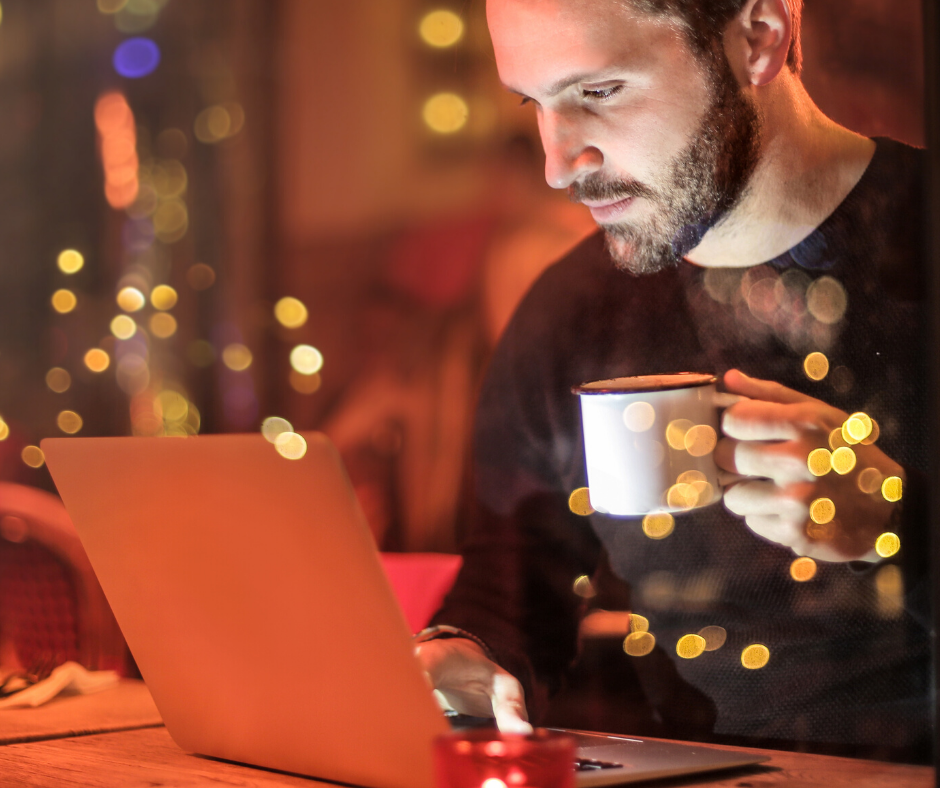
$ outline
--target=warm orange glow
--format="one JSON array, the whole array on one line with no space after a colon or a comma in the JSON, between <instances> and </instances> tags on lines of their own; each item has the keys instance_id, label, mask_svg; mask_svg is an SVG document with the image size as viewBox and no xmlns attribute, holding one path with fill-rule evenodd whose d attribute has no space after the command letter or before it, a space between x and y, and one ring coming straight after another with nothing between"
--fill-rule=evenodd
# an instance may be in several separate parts
<instances>
[{"instance_id":1,"label":"warm orange glow","mask_svg":"<svg viewBox=\"0 0 940 788\"><path fill-rule=\"evenodd\" d=\"M250 349L240 343L232 343L224 348L222 354L223 363L230 369L234 371L243 371L249 368L253 359Z\"/></svg>"},{"instance_id":2,"label":"warm orange glow","mask_svg":"<svg viewBox=\"0 0 940 788\"><path fill-rule=\"evenodd\" d=\"M124 287L117 294L116 299L118 306L126 312L135 312L140 310L146 305L146 299L143 293L138 289L134 287Z\"/></svg>"},{"instance_id":3,"label":"warm orange glow","mask_svg":"<svg viewBox=\"0 0 940 788\"><path fill-rule=\"evenodd\" d=\"M582 487L576 489L570 494L568 502L569 508L574 514L581 516L589 516L595 512L590 500L588 487Z\"/></svg>"},{"instance_id":4,"label":"warm orange glow","mask_svg":"<svg viewBox=\"0 0 940 788\"><path fill-rule=\"evenodd\" d=\"M73 274L81 270L84 265L84 258L78 251L71 249L66 249L60 253L57 259L58 268L64 273L69 274Z\"/></svg>"},{"instance_id":5,"label":"warm orange glow","mask_svg":"<svg viewBox=\"0 0 940 788\"><path fill-rule=\"evenodd\" d=\"M103 349L95 348L88 351L84 357L84 362L87 368L93 372L99 373L105 371L110 364L110 357Z\"/></svg>"},{"instance_id":6,"label":"warm orange glow","mask_svg":"<svg viewBox=\"0 0 940 788\"><path fill-rule=\"evenodd\" d=\"M177 320L170 314L161 312L152 315L149 324L151 332L156 337L165 339L173 335L177 330Z\"/></svg>"},{"instance_id":7,"label":"warm orange glow","mask_svg":"<svg viewBox=\"0 0 940 788\"><path fill-rule=\"evenodd\" d=\"M59 289L53 295L51 301L54 310L61 314L65 314L74 310L77 305L77 299L74 293L67 289Z\"/></svg>"},{"instance_id":8,"label":"warm orange glow","mask_svg":"<svg viewBox=\"0 0 940 788\"><path fill-rule=\"evenodd\" d=\"M178 295L175 289L167 285L159 285L152 290L150 297L153 307L158 310L165 311L172 309L176 304L178 300Z\"/></svg>"},{"instance_id":9,"label":"warm orange glow","mask_svg":"<svg viewBox=\"0 0 940 788\"><path fill-rule=\"evenodd\" d=\"M306 454L307 446L305 439L301 435L291 432L286 432L280 434L275 441L275 450L282 456L291 460L299 460Z\"/></svg>"},{"instance_id":10,"label":"warm orange glow","mask_svg":"<svg viewBox=\"0 0 940 788\"><path fill-rule=\"evenodd\" d=\"M59 367L54 367L48 371L45 378L48 388L54 392L59 393L63 393L68 390L71 384L71 377L67 370Z\"/></svg>"},{"instance_id":11,"label":"warm orange glow","mask_svg":"<svg viewBox=\"0 0 940 788\"><path fill-rule=\"evenodd\" d=\"M105 196L112 208L121 209L129 207L135 200L139 189L138 174L139 163L136 148L136 129L134 115L122 93L115 91L102 94L98 99L95 108L95 120L99 136L99 146L105 178Z\"/></svg>"},{"instance_id":12,"label":"warm orange glow","mask_svg":"<svg viewBox=\"0 0 940 788\"><path fill-rule=\"evenodd\" d=\"M297 328L303 326L306 322L308 318L308 311L305 305L298 299L291 297L283 297L275 305L274 312L276 320L282 325L287 328Z\"/></svg>"},{"instance_id":13,"label":"warm orange glow","mask_svg":"<svg viewBox=\"0 0 940 788\"><path fill-rule=\"evenodd\" d=\"M79 432L83 425L83 420L79 414L70 410L64 410L58 414L57 421L58 428L67 434L75 434Z\"/></svg>"},{"instance_id":14,"label":"warm orange glow","mask_svg":"<svg viewBox=\"0 0 940 788\"><path fill-rule=\"evenodd\" d=\"M44 454L38 446L31 445L25 447L21 453L21 458L24 463L30 467L35 468L39 468L43 466L45 461Z\"/></svg>"},{"instance_id":15,"label":"warm orange glow","mask_svg":"<svg viewBox=\"0 0 940 788\"><path fill-rule=\"evenodd\" d=\"M679 639L676 646L676 652L678 656L684 659L695 659L706 651L706 641L701 635L695 634L687 634Z\"/></svg>"},{"instance_id":16,"label":"warm orange glow","mask_svg":"<svg viewBox=\"0 0 940 788\"><path fill-rule=\"evenodd\" d=\"M764 644L753 644L744 649L741 656L741 662L744 667L748 669L760 669L764 667L768 664L770 657L770 651Z\"/></svg>"},{"instance_id":17,"label":"warm orange glow","mask_svg":"<svg viewBox=\"0 0 940 788\"><path fill-rule=\"evenodd\" d=\"M324 360L322 355L319 350L309 345L298 345L291 351L290 358L290 362L293 369L304 375L312 375L318 373L323 366Z\"/></svg>"}]
</instances>

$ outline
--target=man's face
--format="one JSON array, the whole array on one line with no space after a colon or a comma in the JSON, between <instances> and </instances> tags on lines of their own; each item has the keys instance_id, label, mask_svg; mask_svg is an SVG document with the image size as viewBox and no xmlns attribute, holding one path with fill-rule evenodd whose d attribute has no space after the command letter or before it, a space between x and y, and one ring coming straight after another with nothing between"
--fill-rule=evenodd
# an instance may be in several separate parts
<instances>
[{"instance_id":1,"label":"man's face","mask_svg":"<svg viewBox=\"0 0 940 788\"><path fill-rule=\"evenodd\" d=\"M619 266L637 273L649 273L671 265L698 243L702 234L738 201L758 159L759 117L751 102L742 94L723 56L713 64L692 53L686 34L675 19L646 15L617 0L488 0L487 12L500 78L507 87L535 104L546 160L546 181L555 188L566 188L572 199L586 204L605 231L611 253Z\"/></svg>"}]
</instances>

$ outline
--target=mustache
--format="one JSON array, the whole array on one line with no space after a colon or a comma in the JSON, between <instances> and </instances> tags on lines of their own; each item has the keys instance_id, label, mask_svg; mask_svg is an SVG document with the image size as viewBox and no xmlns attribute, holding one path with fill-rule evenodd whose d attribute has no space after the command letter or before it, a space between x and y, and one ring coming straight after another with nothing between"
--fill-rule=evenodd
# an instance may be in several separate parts
<instances>
[{"instance_id":1,"label":"mustache","mask_svg":"<svg viewBox=\"0 0 940 788\"><path fill-rule=\"evenodd\" d=\"M606 180L596 174L591 174L581 181L576 182L570 185L567 190L569 199L573 202L594 201L615 201L633 197L656 198L656 192L648 186L637 181L617 180Z\"/></svg>"}]
</instances>

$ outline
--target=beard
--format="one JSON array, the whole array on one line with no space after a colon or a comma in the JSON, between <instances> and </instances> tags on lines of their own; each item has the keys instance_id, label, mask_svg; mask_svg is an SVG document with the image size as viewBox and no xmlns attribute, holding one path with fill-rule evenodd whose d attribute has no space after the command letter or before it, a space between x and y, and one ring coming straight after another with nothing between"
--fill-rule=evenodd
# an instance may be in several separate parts
<instances>
[{"instance_id":1,"label":"beard","mask_svg":"<svg viewBox=\"0 0 940 788\"><path fill-rule=\"evenodd\" d=\"M759 159L761 123L757 107L741 90L723 52L706 62L712 96L701 124L687 147L670 162L660 182L652 185L634 181L606 180L595 172L568 188L571 200L615 200L642 196L656 208L651 215L638 221L603 225L608 249L617 267L635 274L648 274L672 267L699 243L706 232L730 212L741 199Z\"/></svg>"}]
</instances>

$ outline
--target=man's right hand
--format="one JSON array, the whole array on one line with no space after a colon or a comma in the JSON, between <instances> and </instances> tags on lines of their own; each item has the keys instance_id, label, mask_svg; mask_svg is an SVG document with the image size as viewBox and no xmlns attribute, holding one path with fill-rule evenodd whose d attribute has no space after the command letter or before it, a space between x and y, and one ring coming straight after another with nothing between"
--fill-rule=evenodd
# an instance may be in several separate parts
<instances>
[{"instance_id":1,"label":"man's right hand","mask_svg":"<svg viewBox=\"0 0 940 788\"><path fill-rule=\"evenodd\" d=\"M528 720L523 689L519 681L487 657L479 645L466 638L444 638L427 641L418 645L415 651L434 688L438 700L445 709L468 715L482 717L494 717L500 732L531 734L533 729Z\"/></svg>"}]
</instances>

